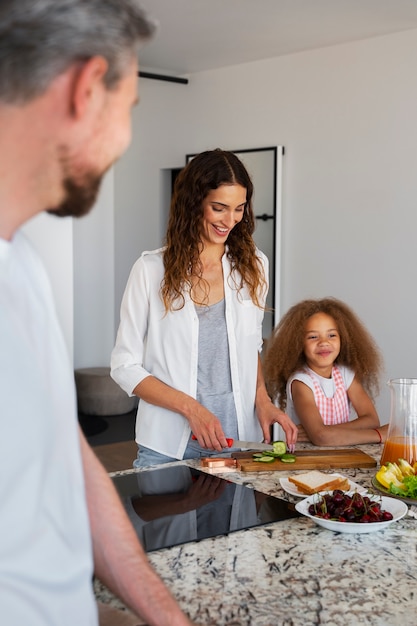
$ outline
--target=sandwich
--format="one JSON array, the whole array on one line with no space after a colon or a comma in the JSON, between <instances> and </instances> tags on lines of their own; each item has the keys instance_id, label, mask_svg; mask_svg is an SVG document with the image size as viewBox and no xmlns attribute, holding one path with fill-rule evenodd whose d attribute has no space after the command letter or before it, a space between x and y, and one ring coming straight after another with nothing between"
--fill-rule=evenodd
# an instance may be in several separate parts
<instances>
[{"instance_id":1,"label":"sandwich","mask_svg":"<svg viewBox=\"0 0 417 626\"><path fill-rule=\"evenodd\" d=\"M323 491L332 491L336 489L339 489L343 491L348 491L350 487L348 478L326 474L317 470L313 470L296 475L288 476L288 480L296 486L300 492L307 495L311 495Z\"/></svg>"}]
</instances>

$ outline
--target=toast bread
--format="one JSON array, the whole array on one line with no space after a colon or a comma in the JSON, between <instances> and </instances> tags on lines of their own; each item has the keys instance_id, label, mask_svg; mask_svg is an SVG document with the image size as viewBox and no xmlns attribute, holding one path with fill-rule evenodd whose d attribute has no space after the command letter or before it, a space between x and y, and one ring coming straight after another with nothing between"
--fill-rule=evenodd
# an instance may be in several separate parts
<instances>
[{"instance_id":1,"label":"toast bread","mask_svg":"<svg viewBox=\"0 0 417 626\"><path fill-rule=\"evenodd\" d=\"M348 491L350 487L348 479L343 477L333 477L317 470L311 470L311 471L296 475L288 476L288 480L292 483L297 486L298 490L307 495L311 495L323 491L330 491L335 489L339 489L343 491Z\"/></svg>"}]
</instances>

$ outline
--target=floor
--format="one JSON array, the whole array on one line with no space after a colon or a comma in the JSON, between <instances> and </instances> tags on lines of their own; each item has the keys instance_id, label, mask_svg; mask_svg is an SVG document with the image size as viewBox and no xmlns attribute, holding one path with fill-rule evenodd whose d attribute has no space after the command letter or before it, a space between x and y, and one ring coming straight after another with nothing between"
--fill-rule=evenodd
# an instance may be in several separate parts
<instances>
[{"instance_id":1,"label":"floor","mask_svg":"<svg viewBox=\"0 0 417 626\"><path fill-rule=\"evenodd\" d=\"M137 452L137 446L135 442L135 426L136 410L122 415L104 417L79 414L79 422L88 441L103 464L108 472L112 472L131 468Z\"/></svg>"}]
</instances>

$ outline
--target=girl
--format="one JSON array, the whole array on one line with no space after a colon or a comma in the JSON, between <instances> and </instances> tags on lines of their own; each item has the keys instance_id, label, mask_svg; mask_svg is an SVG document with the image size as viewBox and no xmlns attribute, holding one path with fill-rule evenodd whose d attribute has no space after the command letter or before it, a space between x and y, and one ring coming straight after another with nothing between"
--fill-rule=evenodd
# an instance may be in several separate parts
<instances>
[{"instance_id":1,"label":"girl","mask_svg":"<svg viewBox=\"0 0 417 626\"><path fill-rule=\"evenodd\" d=\"M384 442L389 425L381 426L372 398L378 391L378 382L382 361L378 350L372 338L357 317L346 304L333 298L316 300L305 300L292 307L283 317L269 340L264 365L265 379L269 393L282 410L288 409L289 416L299 425L298 440L309 441L316 445L325 446ZM349 422L350 405L358 416Z\"/></svg>"},{"instance_id":2,"label":"girl","mask_svg":"<svg viewBox=\"0 0 417 626\"><path fill-rule=\"evenodd\" d=\"M259 355L262 344L262 323L267 291L267 257L256 248L252 236L255 221L252 206L253 185L245 168L233 152L214 150L195 156L177 177L172 198L165 247L151 252L144 252L132 269L122 302L120 325L111 361L112 377L128 394L140 397L136 423L136 440L139 446L137 467L179 459L206 456L209 450L228 452L226 438L269 442L272 423L278 422L284 430L289 448L295 444L297 429L293 422L273 404L266 391Z\"/></svg>"}]
</instances>

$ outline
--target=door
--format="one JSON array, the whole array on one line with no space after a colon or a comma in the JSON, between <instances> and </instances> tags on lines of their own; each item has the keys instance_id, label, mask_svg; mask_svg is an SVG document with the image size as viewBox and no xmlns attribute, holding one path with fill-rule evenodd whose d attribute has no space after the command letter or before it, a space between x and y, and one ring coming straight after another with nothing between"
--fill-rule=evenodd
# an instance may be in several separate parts
<instances>
[{"instance_id":1,"label":"door","mask_svg":"<svg viewBox=\"0 0 417 626\"><path fill-rule=\"evenodd\" d=\"M283 146L234 151L237 156L242 160L250 175L254 186L253 207L256 220L254 238L256 245L269 258L269 291L263 325L263 336L265 340L270 336L275 323L279 320L280 272L279 255L281 200L281 179Z\"/></svg>"}]
</instances>

